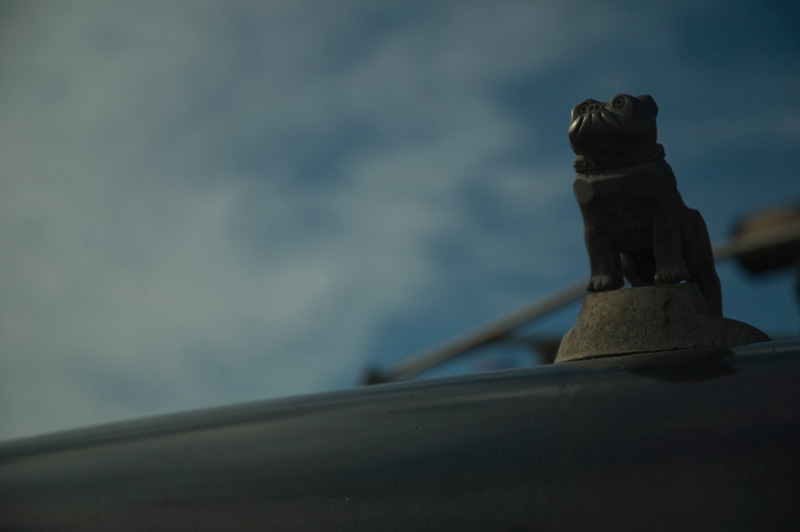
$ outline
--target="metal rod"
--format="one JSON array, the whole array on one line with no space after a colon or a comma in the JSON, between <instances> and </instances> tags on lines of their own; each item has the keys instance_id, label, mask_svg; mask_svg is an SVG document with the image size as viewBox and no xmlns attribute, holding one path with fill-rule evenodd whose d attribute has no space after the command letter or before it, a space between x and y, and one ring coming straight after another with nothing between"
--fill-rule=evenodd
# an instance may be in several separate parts
<instances>
[{"instance_id":1,"label":"metal rod","mask_svg":"<svg viewBox=\"0 0 800 532\"><path fill-rule=\"evenodd\" d=\"M582 298L586 292L586 279L580 279L548 296L522 306L501 317L470 329L465 332L418 352L381 375L383 381L388 382L404 379L477 347L497 339L518 326L548 314Z\"/></svg>"},{"instance_id":2,"label":"metal rod","mask_svg":"<svg viewBox=\"0 0 800 532\"><path fill-rule=\"evenodd\" d=\"M776 245L787 244L793 241L800 241L800 221L746 233L738 237L732 237L713 246L714 260L719 261L740 256L745 254L762 250Z\"/></svg>"}]
</instances>

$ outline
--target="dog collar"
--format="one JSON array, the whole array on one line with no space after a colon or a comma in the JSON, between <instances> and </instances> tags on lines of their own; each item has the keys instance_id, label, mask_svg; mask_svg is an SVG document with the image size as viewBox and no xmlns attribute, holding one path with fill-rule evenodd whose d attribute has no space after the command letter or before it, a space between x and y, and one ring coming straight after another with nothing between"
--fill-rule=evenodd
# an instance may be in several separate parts
<instances>
[{"instance_id":1,"label":"dog collar","mask_svg":"<svg viewBox=\"0 0 800 532\"><path fill-rule=\"evenodd\" d=\"M657 143L646 145L624 153L593 157L578 155L574 162L574 169L579 173L590 173L608 169L617 168L659 160L664 158L665 154L663 146Z\"/></svg>"}]
</instances>

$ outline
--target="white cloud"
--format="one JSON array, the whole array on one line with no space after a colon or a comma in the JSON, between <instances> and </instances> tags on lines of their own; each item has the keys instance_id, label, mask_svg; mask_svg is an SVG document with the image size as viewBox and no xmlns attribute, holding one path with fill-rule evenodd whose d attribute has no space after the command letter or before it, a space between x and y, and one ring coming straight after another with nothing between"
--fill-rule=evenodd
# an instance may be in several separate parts
<instances>
[{"instance_id":1,"label":"white cloud","mask_svg":"<svg viewBox=\"0 0 800 532\"><path fill-rule=\"evenodd\" d=\"M337 376L360 368L371 332L386 313L410 305L434 273L424 242L453 230L459 222L457 204L449 195L464 169L506 141L509 132L468 88L426 104L417 87L394 86L398 80L420 83L420 76L383 70L400 66L403 54L419 54L400 36L349 70L318 73L332 35L324 20L286 6L256 15L259 29L237 34L235 25L217 24L213 14L84 7L39 20L43 42L33 43L18 34L25 59L16 63L17 84L3 102L2 138L14 148L5 161L6 193L2 199L3 248L15 250L5 261L3 275L3 361L3 438L159 411L306 391L341 382ZM288 129L336 136L338 125L354 116L370 123L390 139L378 152L356 154L340 170L344 185L317 194L313 183L297 187L293 167L279 158L262 161L263 175L241 175L230 158L240 141L252 143L256 135L277 139ZM332 219L332 227L302 225L311 208ZM398 107L413 102L417 115L397 114Z\"/></svg>"},{"instance_id":2,"label":"white cloud","mask_svg":"<svg viewBox=\"0 0 800 532\"><path fill-rule=\"evenodd\" d=\"M404 1L378 10L370 3L274 2L267 3L119 4L52 4L47 11L18 13L0 32L4 78L0 107L0 228L0 321L0 439L121 418L347 385L361 368L381 326L392 317L419 311L418 298L442 291L456 268L477 276L528 275L550 283L564 275L574 254L554 244L575 227L563 222L563 206L571 203L571 170L547 159L537 162L500 162L506 150L549 137L545 121L526 131L489 96L504 79L567 68L582 74L564 93L607 87L635 78L627 70L588 65L583 55L594 46L613 44L620 27L631 28L617 9L550 3L441 2L428 9L408 7ZM661 16L662 31L655 35L645 27L633 28L651 50L674 48L674 36ZM468 195L481 195L478 204L502 206L502 227L483 226ZM435 244L446 241L467 250L472 262L450 262L432 251Z\"/></svg>"}]
</instances>

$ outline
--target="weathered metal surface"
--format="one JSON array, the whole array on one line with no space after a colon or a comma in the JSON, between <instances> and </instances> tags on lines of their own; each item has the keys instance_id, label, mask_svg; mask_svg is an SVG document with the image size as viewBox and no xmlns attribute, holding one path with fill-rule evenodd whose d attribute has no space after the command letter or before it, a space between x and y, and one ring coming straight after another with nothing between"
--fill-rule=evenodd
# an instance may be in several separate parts
<instances>
[{"instance_id":1,"label":"weathered metal surface","mask_svg":"<svg viewBox=\"0 0 800 532\"><path fill-rule=\"evenodd\" d=\"M786 530L800 523L795 491L800 470L800 343L771 343L729 350L689 350L592 360L443 380L380 386L126 423L0 445L0 530L304 530L455 530Z\"/></svg>"},{"instance_id":2,"label":"weathered metal surface","mask_svg":"<svg viewBox=\"0 0 800 532\"><path fill-rule=\"evenodd\" d=\"M566 333L562 340L555 362L561 362L578 359L657 351L706 347L728 347L769 341L769 337L759 330L747 324L710 313L700 292L695 283L681 283L588 294L582 307L575 326Z\"/></svg>"}]
</instances>

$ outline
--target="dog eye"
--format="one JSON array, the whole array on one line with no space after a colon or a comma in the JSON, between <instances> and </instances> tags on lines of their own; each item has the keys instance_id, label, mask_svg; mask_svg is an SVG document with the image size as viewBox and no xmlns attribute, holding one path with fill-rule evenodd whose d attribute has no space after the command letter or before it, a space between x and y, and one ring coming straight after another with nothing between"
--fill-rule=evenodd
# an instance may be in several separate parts
<instances>
[{"instance_id":1,"label":"dog eye","mask_svg":"<svg viewBox=\"0 0 800 532\"><path fill-rule=\"evenodd\" d=\"M622 107L625 105L626 101L624 97L620 96L613 100L613 106L616 107Z\"/></svg>"}]
</instances>

